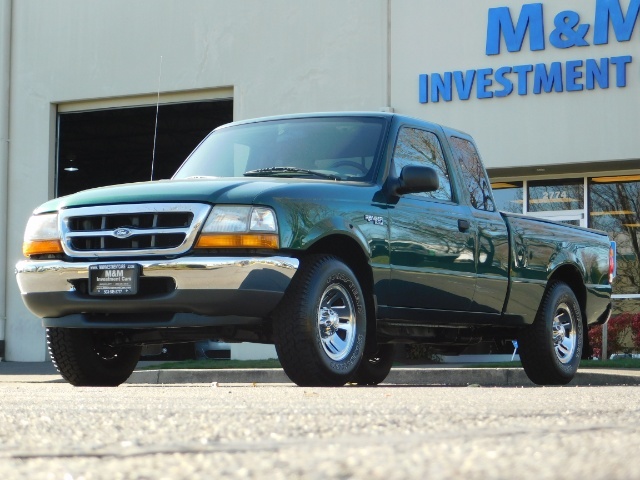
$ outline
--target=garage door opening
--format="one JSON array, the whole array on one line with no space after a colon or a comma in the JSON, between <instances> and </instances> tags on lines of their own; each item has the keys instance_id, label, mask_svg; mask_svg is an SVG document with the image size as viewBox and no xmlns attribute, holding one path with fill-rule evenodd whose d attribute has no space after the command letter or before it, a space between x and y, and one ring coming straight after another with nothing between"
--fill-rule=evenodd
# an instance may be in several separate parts
<instances>
[{"instance_id":1,"label":"garage door opening","mask_svg":"<svg viewBox=\"0 0 640 480\"><path fill-rule=\"evenodd\" d=\"M159 105L154 161L154 135L156 127L156 106L130 107L78 112L58 113L58 132L56 182L56 196L63 196L85 189L109 185L150 180L153 160L153 180L170 178L188 155L211 130L233 120L233 99Z\"/></svg>"}]
</instances>

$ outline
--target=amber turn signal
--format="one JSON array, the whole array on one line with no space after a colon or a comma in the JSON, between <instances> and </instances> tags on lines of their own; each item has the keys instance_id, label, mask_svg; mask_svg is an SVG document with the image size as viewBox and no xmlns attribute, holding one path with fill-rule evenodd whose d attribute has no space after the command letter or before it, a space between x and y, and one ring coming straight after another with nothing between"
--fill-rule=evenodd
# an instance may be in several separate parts
<instances>
[{"instance_id":1,"label":"amber turn signal","mask_svg":"<svg viewBox=\"0 0 640 480\"><path fill-rule=\"evenodd\" d=\"M30 257L34 255L49 254L54 254L63 253L63 249L59 240L35 240L31 241L25 241L23 244L23 253L26 257Z\"/></svg>"},{"instance_id":2,"label":"amber turn signal","mask_svg":"<svg viewBox=\"0 0 640 480\"><path fill-rule=\"evenodd\" d=\"M277 234L207 234L201 234L195 248L255 248L276 249L279 247L279 243Z\"/></svg>"}]
</instances>

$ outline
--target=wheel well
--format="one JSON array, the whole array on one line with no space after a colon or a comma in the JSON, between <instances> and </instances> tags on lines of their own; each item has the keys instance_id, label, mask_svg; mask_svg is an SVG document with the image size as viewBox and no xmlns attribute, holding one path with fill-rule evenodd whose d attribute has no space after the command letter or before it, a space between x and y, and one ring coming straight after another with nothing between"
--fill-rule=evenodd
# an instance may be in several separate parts
<instances>
[{"instance_id":1,"label":"wheel well","mask_svg":"<svg viewBox=\"0 0 640 480\"><path fill-rule=\"evenodd\" d=\"M331 235L318 241L305 251L305 254L328 254L335 255L351 269L360 283L365 299L367 311L367 338L366 340L367 348L377 348L376 337L376 305L374 300L373 275L366 253L357 241L345 235Z\"/></svg>"},{"instance_id":2,"label":"wheel well","mask_svg":"<svg viewBox=\"0 0 640 480\"><path fill-rule=\"evenodd\" d=\"M579 303L583 316L583 322L587 322L584 314L586 310L586 289L581 275L575 267L569 265L565 265L557 269L549 279L549 284L553 281L561 281L567 284L574 293Z\"/></svg>"},{"instance_id":3,"label":"wheel well","mask_svg":"<svg viewBox=\"0 0 640 480\"><path fill-rule=\"evenodd\" d=\"M372 295L373 291L373 279L371 270L365 253L359 244L354 240L344 235L331 235L317 242L304 252L307 254L330 254L339 257L354 273L358 279L366 295Z\"/></svg>"}]
</instances>

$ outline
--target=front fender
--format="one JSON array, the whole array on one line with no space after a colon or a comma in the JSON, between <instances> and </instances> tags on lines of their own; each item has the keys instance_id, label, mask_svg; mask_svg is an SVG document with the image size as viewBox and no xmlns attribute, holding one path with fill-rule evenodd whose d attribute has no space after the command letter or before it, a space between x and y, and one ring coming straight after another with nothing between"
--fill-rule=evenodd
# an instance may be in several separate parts
<instances>
[{"instance_id":1,"label":"front fender","mask_svg":"<svg viewBox=\"0 0 640 480\"><path fill-rule=\"evenodd\" d=\"M326 218L313 226L301 240L301 247L306 250L319 241L331 235L344 235L356 241L365 253L368 258L371 258L371 252L370 243L359 225L351 219L343 217L337 217Z\"/></svg>"}]
</instances>

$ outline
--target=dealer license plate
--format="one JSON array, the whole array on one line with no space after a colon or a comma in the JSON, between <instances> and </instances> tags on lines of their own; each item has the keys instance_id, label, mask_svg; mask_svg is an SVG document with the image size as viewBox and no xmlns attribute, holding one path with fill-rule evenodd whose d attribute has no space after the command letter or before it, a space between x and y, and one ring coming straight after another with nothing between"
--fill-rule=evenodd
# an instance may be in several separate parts
<instances>
[{"instance_id":1,"label":"dealer license plate","mask_svg":"<svg viewBox=\"0 0 640 480\"><path fill-rule=\"evenodd\" d=\"M140 265L136 264L123 263L119 264L111 264L89 265L89 294L94 296L115 295L134 295L137 293L140 274Z\"/></svg>"}]
</instances>

